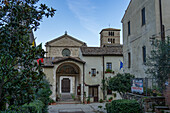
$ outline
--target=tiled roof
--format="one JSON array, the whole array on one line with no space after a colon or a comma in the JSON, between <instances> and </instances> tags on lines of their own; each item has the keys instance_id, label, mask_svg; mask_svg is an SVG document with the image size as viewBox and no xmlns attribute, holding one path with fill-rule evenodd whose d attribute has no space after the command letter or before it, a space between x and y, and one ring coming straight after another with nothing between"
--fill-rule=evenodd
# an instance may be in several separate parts
<instances>
[{"instance_id":1,"label":"tiled roof","mask_svg":"<svg viewBox=\"0 0 170 113\"><path fill-rule=\"evenodd\" d=\"M52 64L61 63L59 62L70 60L82 63L86 63L79 58L75 57L47 57L45 58L44 59L44 63L43 67L53 67L54 65Z\"/></svg>"},{"instance_id":2,"label":"tiled roof","mask_svg":"<svg viewBox=\"0 0 170 113\"><path fill-rule=\"evenodd\" d=\"M121 45L114 45L116 46L112 45L114 46L104 47L81 47L81 51L84 56L94 56L107 55L110 56L108 55L122 56L123 56L123 46Z\"/></svg>"},{"instance_id":3,"label":"tiled roof","mask_svg":"<svg viewBox=\"0 0 170 113\"><path fill-rule=\"evenodd\" d=\"M82 63L86 63L84 61L77 57L62 57L58 59L57 59L52 62L54 64L64 61L69 60L71 60Z\"/></svg>"}]
</instances>

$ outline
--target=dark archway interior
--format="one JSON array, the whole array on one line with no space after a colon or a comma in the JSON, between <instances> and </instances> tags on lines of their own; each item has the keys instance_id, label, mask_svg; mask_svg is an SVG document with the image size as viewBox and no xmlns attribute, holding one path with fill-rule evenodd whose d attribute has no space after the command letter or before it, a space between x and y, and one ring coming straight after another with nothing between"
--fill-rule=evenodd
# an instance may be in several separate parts
<instances>
[{"instance_id":1,"label":"dark archway interior","mask_svg":"<svg viewBox=\"0 0 170 113\"><path fill-rule=\"evenodd\" d=\"M63 64L60 66L59 67L57 71L57 74L79 74L79 68L74 64Z\"/></svg>"}]
</instances>

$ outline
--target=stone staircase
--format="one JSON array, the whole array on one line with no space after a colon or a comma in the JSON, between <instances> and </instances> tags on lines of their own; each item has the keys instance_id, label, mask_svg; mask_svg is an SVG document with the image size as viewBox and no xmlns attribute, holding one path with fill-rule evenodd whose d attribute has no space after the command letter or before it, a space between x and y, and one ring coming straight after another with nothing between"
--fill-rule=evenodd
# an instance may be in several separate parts
<instances>
[{"instance_id":1,"label":"stone staircase","mask_svg":"<svg viewBox=\"0 0 170 113\"><path fill-rule=\"evenodd\" d=\"M60 102L59 100L57 103L58 104L80 104L80 101L76 101L72 98L71 94L61 94Z\"/></svg>"}]
</instances>

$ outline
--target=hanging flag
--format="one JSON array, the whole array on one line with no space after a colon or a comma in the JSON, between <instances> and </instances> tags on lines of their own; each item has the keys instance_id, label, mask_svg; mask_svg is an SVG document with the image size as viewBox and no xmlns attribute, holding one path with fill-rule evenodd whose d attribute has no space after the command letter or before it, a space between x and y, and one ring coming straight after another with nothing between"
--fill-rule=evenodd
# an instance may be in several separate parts
<instances>
[{"instance_id":1,"label":"hanging flag","mask_svg":"<svg viewBox=\"0 0 170 113\"><path fill-rule=\"evenodd\" d=\"M33 40L32 45L32 47L35 47L35 40Z\"/></svg>"},{"instance_id":2,"label":"hanging flag","mask_svg":"<svg viewBox=\"0 0 170 113\"><path fill-rule=\"evenodd\" d=\"M124 62L120 61L120 71L121 69L122 67L123 69L123 63Z\"/></svg>"},{"instance_id":3,"label":"hanging flag","mask_svg":"<svg viewBox=\"0 0 170 113\"><path fill-rule=\"evenodd\" d=\"M39 58L38 60L37 58L37 62L39 65L40 62L43 63L43 58Z\"/></svg>"}]
</instances>

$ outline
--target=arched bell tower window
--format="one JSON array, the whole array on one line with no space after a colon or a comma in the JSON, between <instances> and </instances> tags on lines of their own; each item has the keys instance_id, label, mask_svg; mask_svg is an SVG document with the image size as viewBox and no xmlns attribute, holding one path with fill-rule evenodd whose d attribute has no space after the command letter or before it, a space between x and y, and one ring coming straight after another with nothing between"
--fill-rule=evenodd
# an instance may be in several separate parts
<instances>
[{"instance_id":1,"label":"arched bell tower window","mask_svg":"<svg viewBox=\"0 0 170 113\"><path fill-rule=\"evenodd\" d=\"M108 32L108 36L114 36L114 32L110 31Z\"/></svg>"}]
</instances>

